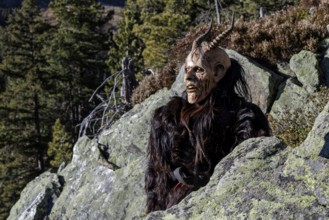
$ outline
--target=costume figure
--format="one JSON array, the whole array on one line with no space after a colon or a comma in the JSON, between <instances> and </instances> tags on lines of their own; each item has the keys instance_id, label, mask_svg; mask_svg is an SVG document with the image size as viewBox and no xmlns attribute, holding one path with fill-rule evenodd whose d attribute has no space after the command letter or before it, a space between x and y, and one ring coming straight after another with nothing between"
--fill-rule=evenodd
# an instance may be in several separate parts
<instances>
[{"instance_id":1,"label":"costume figure","mask_svg":"<svg viewBox=\"0 0 329 220\"><path fill-rule=\"evenodd\" d=\"M270 136L270 129L266 117L257 106L245 100L249 95L248 88L244 79L242 66L235 60L230 58L224 50L218 47L219 41L233 29L233 20L231 27L217 38L209 43L207 41L211 31L211 25L207 32L193 42L192 50L186 58L184 79L186 90L181 97L174 97L165 105L155 110L151 125L151 131L147 153L148 161L145 177L145 188L147 196L147 212L166 209L179 202L190 193L207 184L218 162L229 153L240 143L250 137Z\"/></svg>"}]
</instances>

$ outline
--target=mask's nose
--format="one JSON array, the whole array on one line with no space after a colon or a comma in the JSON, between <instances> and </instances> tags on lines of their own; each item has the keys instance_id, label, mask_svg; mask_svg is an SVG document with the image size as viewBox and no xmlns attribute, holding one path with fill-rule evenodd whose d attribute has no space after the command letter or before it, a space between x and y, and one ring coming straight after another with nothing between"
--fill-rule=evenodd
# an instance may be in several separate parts
<instances>
[{"instance_id":1,"label":"mask's nose","mask_svg":"<svg viewBox=\"0 0 329 220\"><path fill-rule=\"evenodd\" d=\"M192 70L188 71L186 71L185 74L185 80L190 81L195 81L196 79L196 75L194 71Z\"/></svg>"}]
</instances>

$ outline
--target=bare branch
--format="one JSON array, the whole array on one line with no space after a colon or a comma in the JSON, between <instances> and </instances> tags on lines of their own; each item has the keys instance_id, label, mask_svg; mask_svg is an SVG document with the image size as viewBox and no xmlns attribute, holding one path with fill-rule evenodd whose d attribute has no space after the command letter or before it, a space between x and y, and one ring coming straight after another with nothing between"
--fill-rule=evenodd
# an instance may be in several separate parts
<instances>
[{"instance_id":1,"label":"bare branch","mask_svg":"<svg viewBox=\"0 0 329 220\"><path fill-rule=\"evenodd\" d=\"M89 100L89 102L93 101L96 97L100 103L90 112L88 116L84 118L80 125L79 136L87 135L92 136L97 138L101 131L108 128L124 113L131 108L130 100L132 93L133 89L137 86L137 82L134 74L130 68L131 63L131 59L125 58L122 61L122 70L106 78L97 88L92 95ZM100 93L100 91L111 78L115 78L113 84L109 90L109 95L108 99L104 98ZM122 86L120 91L123 91L121 95L121 101L117 100L118 96L117 91L119 91L119 82L122 81Z\"/></svg>"}]
</instances>

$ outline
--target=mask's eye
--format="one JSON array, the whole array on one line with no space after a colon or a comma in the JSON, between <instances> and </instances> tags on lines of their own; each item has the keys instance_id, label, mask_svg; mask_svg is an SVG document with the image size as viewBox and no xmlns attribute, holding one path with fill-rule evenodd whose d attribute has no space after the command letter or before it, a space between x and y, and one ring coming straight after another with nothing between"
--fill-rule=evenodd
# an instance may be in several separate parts
<instances>
[{"instance_id":1,"label":"mask's eye","mask_svg":"<svg viewBox=\"0 0 329 220\"><path fill-rule=\"evenodd\" d=\"M191 70L191 67L185 67L185 74Z\"/></svg>"},{"instance_id":2,"label":"mask's eye","mask_svg":"<svg viewBox=\"0 0 329 220\"><path fill-rule=\"evenodd\" d=\"M215 76L217 77L219 73L221 76L224 71L224 66L220 64L218 64L215 68Z\"/></svg>"},{"instance_id":3,"label":"mask's eye","mask_svg":"<svg viewBox=\"0 0 329 220\"><path fill-rule=\"evenodd\" d=\"M194 67L194 71L197 73L201 73L204 72L204 69L200 67Z\"/></svg>"}]
</instances>

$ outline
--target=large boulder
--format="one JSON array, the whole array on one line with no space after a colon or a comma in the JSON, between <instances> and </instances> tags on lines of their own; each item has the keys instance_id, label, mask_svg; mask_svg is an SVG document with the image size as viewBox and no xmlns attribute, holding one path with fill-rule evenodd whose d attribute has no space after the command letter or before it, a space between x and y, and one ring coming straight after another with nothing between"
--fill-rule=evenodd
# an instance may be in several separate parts
<instances>
[{"instance_id":1,"label":"large boulder","mask_svg":"<svg viewBox=\"0 0 329 220\"><path fill-rule=\"evenodd\" d=\"M317 94L309 91L304 87L294 78L290 78L279 86L277 98L273 104L270 114L273 119L280 120L284 119L288 113L292 118L296 114L305 114L315 111L316 107L315 103Z\"/></svg>"},{"instance_id":2,"label":"large boulder","mask_svg":"<svg viewBox=\"0 0 329 220\"><path fill-rule=\"evenodd\" d=\"M150 119L153 113L154 109L168 102L171 92L165 89L160 91L142 103L136 106L121 118L109 129L103 132L98 139L91 140L86 137L81 137L74 147L73 157L72 162L56 174L44 174L36 180L31 182L27 188L22 192L21 199L17 202L10 215L10 219L42 219L47 216L52 219L131 219L135 216L144 215L145 198L143 185L144 181L145 159L149 130ZM45 179L44 182L50 186L54 185L54 180L62 179L60 192L52 193L39 179ZM37 199L41 197L37 192L33 193L33 189L38 189L38 193L49 192L44 197L53 199ZM39 212L33 211L41 209L38 207L47 207L47 209Z\"/></svg>"},{"instance_id":3,"label":"large boulder","mask_svg":"<svg viewBox=\"0 0 329 220\"><path fill-rule=\"evenodd\" d=\"M261 65L255 61L240 54L232 50L226 50L230 57L238 61L242 66L245 71L246 75L246 80L249 87L252 98L252 102L260 107L264 113L269 112L274 100L275 99L278 85L282 82L283 78L274 72L267 68Z\"/></svg>"},{"instance_id":4,"label":"large boulder","mask_svg":"<svg viewBox=\"0 0 329 220\"><path fill-rule=\"evenodd\" d=\"M57 174L64 180L64 186L60 196L55 202L50 215L50 219L105 219L107 216L103 206L105 200L114 190L113 184L116 178L113 168L104 158L97 143L85 137L79 139L74 148L73 157L72 162Z\"/></svg>"},{"instance_id":5,"label":"large boulder","mask_svg":"<svg viewBox=\"0 0 329 220\"><path fill-rule=\"evenodd\" d=\"M59 176L55 174L51 173L47 171L39 176L29 183L21 193L20 199L12 208L10 212L10 216L6 219L11 220L24 220L43 219L50 214L54 203L60 195L62 190L62 183Z\"/></svg>"},{"instance_id":6,"label":"large boulder","mask_svg":"<svg viewBox=\"0 0 329 220\"><path fill-rule=\"evenodd\" d=\"M313 90L319 86L321 82L322 73L319 67L319 62L315 54L309 51L303 50L297 54L293 55L291 59L290 60L290 66L291 70L295 72L299 81L303 84L303 86L311 90Z\"/></svg>"},{"instance_id":7,"label":"large boulder","mask_svg":"<svg viewBox=\"0 0 329 220\"><path fill-rule=\"evenodd\" d=\"M150 129L150 120L153 113L155 109L163 105L169 101L171 92L165 89L159 91L155 94L142 103L137 105L131 110L125 114L109 129L104 131L100 137L98 138L98 142L109 157L109 161L119 167L126 166L130 162L134 160L139 156L145 155L147 145L148 141L148 137Z\"/></svg>"}]
</instances>

